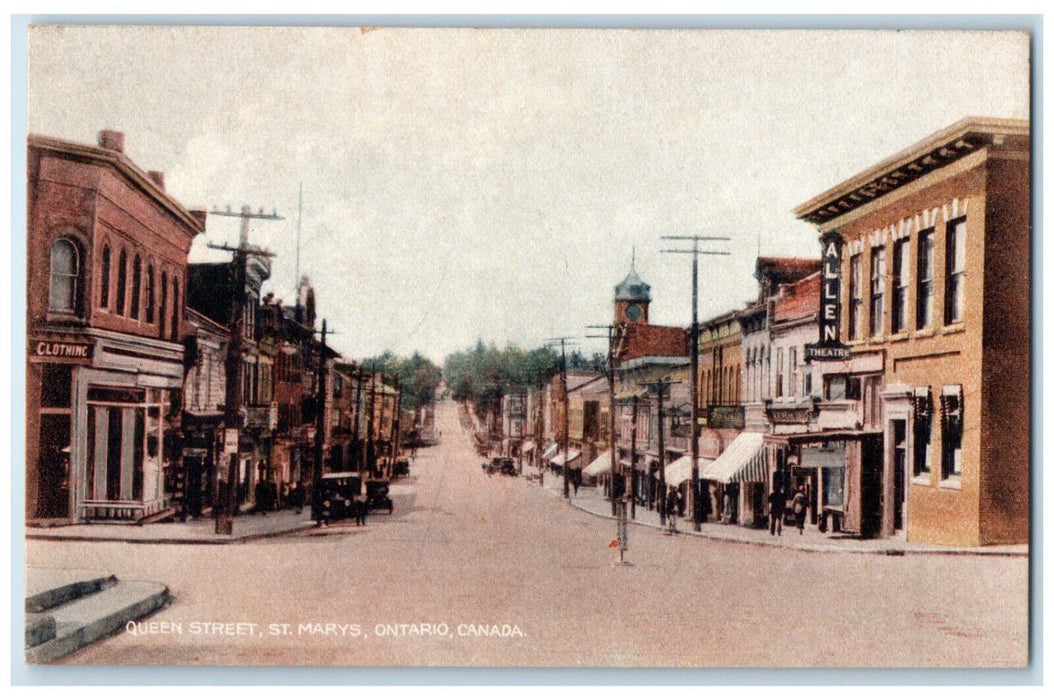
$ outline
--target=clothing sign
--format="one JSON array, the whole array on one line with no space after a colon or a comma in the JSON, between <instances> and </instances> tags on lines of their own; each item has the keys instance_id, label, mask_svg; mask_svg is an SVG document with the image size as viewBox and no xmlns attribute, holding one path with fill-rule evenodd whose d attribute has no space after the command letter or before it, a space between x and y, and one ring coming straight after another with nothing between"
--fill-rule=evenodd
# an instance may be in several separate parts
<instances>
[{"instance_id":1,"label":"clothing sign","mask_svg":"<svg viewBox=\"0 0 1054 700\"><path fill-rule=\"evenodd\" d=\"M39 340L30 340L30 356L55 360L91 360L93 343L77 342L66 342Z\"/></svg>"},{"instance_id":2,"label":"clothing sign","mask_svg":"<svg viewBox=\"0 0 1054 700\"><path fill-rule=\"evenodd\" d=\"M849 349L840 342L841 303L840 288L842 237L835 231L830 231L820 238L823 250L821 275L819 327L820 343L805 346L805 360L849 359L850 355Z\"/></svg>"}]
</instances>

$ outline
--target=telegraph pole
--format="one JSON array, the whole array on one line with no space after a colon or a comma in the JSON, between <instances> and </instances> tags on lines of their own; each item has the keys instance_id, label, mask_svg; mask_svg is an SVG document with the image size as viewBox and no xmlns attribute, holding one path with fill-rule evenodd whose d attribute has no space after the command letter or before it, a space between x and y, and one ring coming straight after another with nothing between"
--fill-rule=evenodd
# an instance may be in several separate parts
<instances>
[{"instance_id":1,"label":"telegraph pole","mask_svg":"<svg viewBox=\"0 0 1054 700\"><path fill-rule=\"evenodd\" d=\"M615 418L615 372L613 351L614 347L614 334L617 327L609 323L606 325L592 325L586 327L592 329L606 329L606 336L594 335L586 337L597 338L606 337L608 342L607 369L609 408L609 446L611 454L610 489L610 496L612 515L617 515L617 499L615 491L615 479L617 463L617 454L615 432L616 423Z\"/></svg>"},{"instance_id":2,"label":"telegraph pole","mask_svg":"<svg viewBox=\"0 0 1054 700\"><path fill-rule=\"evenodd\" d=\"M699 250L699 241L730 241L730 237L676 236L662 236L662 240L692 241L692 250L677 249L663 250L664 253L683 254L692 255L692 319L690 347L691 437L691 487L693 526L694 531L701 531L701 511L699 503L699 476L698 471L699 443L698 348L699 331L698 312L698 255L731 255L726 251Z\"/></svg>"},{"instance_id":3,"label":"telegraph pole","mask_svg":"<svg viewBox=\"0 0 1054 700\"><path fill-rule=\"evenodd\" d=\"M209 215L236 217L242 218L238 247L209 244L209 248L231 252L234 288L229 321L230 338L225 364L226 377L224 422L226 433L225 445L233 442L234 448L228 459L226 503L214 504L215 534L233 534L233 518L238 506L237 498L238 458L242 424L242 345L246 330L244 326L244 309L246 302L247 259L249 254L274 258L274 254L257 247L248 245L249 224L253 219L282 220L276 213L264 214L263 209L254 214L249 206L243 206L240 213L235 213L228 207L226 211L212 210Z\"/></svg>"},{"instance_id":4,"label":"telegraph pole","mask_svg":"<svg viewBox=\"0 0 1054 700\"><path fill-rule=\"evenodd\" d=\"M360 421L361 405L362 385L365 375L360 365L356 369L354 374L356 382L355 405L355 414L353 424L353 444L352 453L354 457L354 463L355 471L361 471L362 456L361 451L362 446L360 436Z\"/></svg>"},{"instance_id":5,"label":"telegraph pole","mask_svg":"<svg viewBox=\"0 0 1054 700\"><path fill-rule=\"evenodd\" d=\"M318 488L323 472L323 466L325 447L325 432L326 422L325 418L326 380L327 373L326 356L326 337L328 333L326 320L323 319L320 334L319 361L317 373L316 408L315 422L317 426L313 448L314 454L313 479L313 488Z\"/></svg>"},{"instance_id":6,"label":"telegraph pole","mask_svg":"<svg viewBox=\"0 0 1054 700\"><path fill-rule=\"evenodd\" d=\"M658 443L660 483L659 487L660 501L659 506L660 522L664 527L666 523L666 512L665 508L667 487L666 482L666 464L664 430L664 411L663 404L666 392L671 385L681 383L665 378L648 384L649 389L657 394L658 424Z\"/></svg>"},{"instance_id":7,"label":"telegraph pole","mask_svg":"<svg viewBox=\"0 0 1054 700\"><path fill-rule=\"evenodd\" d=\"M566 361L566 342L571 340L571 337L560 337L558 338L550 338L548 342L560 341L561 353L561 379L563 387L563 421L562 442L564 458L563 471L563 495L566 500L570 498L568 474L570 466L569 461L569 389L567 380Z\"/></svg>"}]
</instances>

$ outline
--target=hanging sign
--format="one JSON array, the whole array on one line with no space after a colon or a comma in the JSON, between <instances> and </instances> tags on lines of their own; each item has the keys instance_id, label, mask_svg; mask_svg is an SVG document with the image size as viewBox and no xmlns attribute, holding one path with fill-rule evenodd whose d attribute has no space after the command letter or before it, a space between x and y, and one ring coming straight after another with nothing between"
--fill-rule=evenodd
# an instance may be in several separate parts
<instances>
[{"instance_id":1,"label":"hanging sign","mask_svg":"<svg viewBox=\"0 0 1054 700\"><path fill-rule=\"evenodd\" d=\"M821 276L819 326L820 343L805 345L805 361L819 360L850 359L850 349L840 342L841 300L840 293L841 271L841 253L843 242L837 231L831 231L820 237L823 250Z\"/></svg>"}]
</instances>

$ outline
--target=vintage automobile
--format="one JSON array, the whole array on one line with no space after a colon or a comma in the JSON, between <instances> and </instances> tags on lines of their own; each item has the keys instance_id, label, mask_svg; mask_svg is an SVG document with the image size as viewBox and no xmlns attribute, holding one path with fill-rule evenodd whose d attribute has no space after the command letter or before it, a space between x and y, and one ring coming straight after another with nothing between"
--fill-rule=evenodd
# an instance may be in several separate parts
<instances>
[{"instance_id":1,"label":"vintage automobile","mask_svg":"<svg viewBox=\"0 0 1054 700\"><path fill-rule=\"evenodd\" d=\"M410 464L408 459L404 458L399 458L394 463L392 470L392 477L400 477L409 476L410 472Z\"/></svg>"},{"instance_id":2,"label":"vintage automobile","mask_svg":"<svg viewBox=\"0 0 1054 700\"><path fill-rule=\"evenodd\" d=\"M389 514L393 512L393 503L389 495L389 481L385 479L372 479L366 481L366 507L371 510L387 509Z\"/></svg>"},{"instance_id":3,"label":"vintage automobile","mask_svg":"<svg viewBox=\"0 0 1054 700\"><path fill-rule=\"evenodd\" d=\"M505 475L516 475L516 469L515 461L510 457L497 456L492 458L490 462L485 462L481 465L483 470L489 474L498 473Z\"/></svg>"},{"instance_id":4,"label":"vintage automobile","mask_svg":"<svg viewBox=\"0 0 1054 700\"><path fill-rule=\"evenodd\" d=\"M356 517L356 508L362 507L362 480L359 474L351 472L340 472L323 475L319 483L319 494L313 501L312 518L320 523Z\"/></svg>"}]
</instances>

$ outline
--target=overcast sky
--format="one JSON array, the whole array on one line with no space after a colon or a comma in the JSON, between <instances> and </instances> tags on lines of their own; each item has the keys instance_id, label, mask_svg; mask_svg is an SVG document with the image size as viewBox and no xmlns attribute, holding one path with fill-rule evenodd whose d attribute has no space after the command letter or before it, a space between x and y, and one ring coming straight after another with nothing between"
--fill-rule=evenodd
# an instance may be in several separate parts
<instances>
[{"instance_id":1,"label":"overcast sky","mask_svg":"<svg viewBox=\"0 0 1054 700\"><path fill-rule=\"evenodd\" d=\"M339 334L331 342L349 358L418 350L437 361L477 339L535 347L552 336L583 336L587 325L611 321L613 288L627 274L634 245L638 272L652 287L652 323L690 324L690 258L660 253L666 233L729 236L728 257L705 258L700 268L701 319L741 306L757 294L753 271L758 248L763 255L819 256L815 230L792 216L793 207L965 116L1029 118L1028 36L1018 33L398 29L308 28L45 27L29 31L29 131L91 144L103 127L125 132L127 154L145 170L165 171L167 190L188 207L275 209L284 220L255 223L250 239L278 253L266 289L293 303L299 217L300 271L314 282L320 313ZM191 252L191 262L216 258L205 243L237 242L238 219L213 217ZM298 217L299 184L303 187L302 216ZM583 339L587 351L601 346Z\"/></svg>"}]
</instances>

